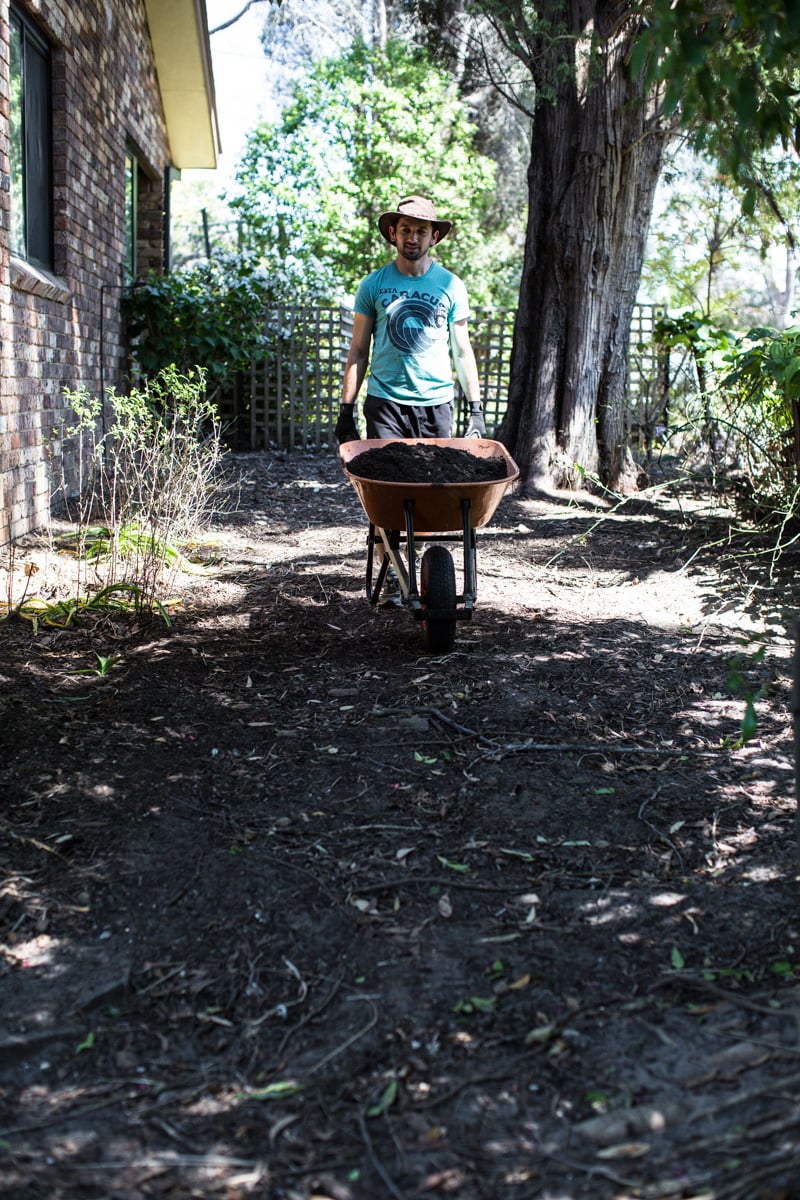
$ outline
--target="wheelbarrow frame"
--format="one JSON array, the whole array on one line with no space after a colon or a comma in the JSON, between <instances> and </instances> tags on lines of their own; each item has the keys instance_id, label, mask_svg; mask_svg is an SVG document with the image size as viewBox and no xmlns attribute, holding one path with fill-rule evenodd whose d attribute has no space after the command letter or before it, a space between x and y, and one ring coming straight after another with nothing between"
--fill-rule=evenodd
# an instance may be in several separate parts
<instances>
[{"instance_id":1,"label":"wheelbarrow frame","mask_svg":"<svg viewBox=\"0 0 800 1200\"><path fill-rule=\"evenodd\" d=\"M344 472L356 491L369 521L365 585L367 597L372 606L378 603L390 564L396 575L404 605L416 620L424 622L427 632L438 625L442 636L427 637L429 642L447 642L445 624L472 618L477 592L477 540L475 530L489 521L504 494L518 477L519 469L503 444L489 439L460 438L456 439L397 439L412 445L426 442L461 449L481 458L503 458L507 473L499 480L459 483L402 483L368 479L354 474L347 465L362 452L390 444L392 439L374 439L345 443L339 449ZM455 593L454 607L431 606L423 592L419 564L418 546L422 541L429 547L438 543L461 543L463 552L463 587ZM381 548L380 565L375 576L376 546ZM448 554L454 579L454 563ZM405 560L400 549L405 545Z\"/></svg>"},{"instance_id":2,"label":"wheelbarrow frame","mask_svg":"<svg viewBox=\"0 0 800 1200\"><path fill-rule=\"evenodd\" d=\"M476 598L477 582L476 558L477 542L474 528L471 523L471 500L466 496L461 502L463 520L461 534L449 533L424 533L425 544L461 541L463 549L463 590L456 594L456 609L435 609L423 604L419 589L417 535L414 526L414 498L404 500L405 531L388 530L370 521L367 541L366 592L369 603L378 604L390 563L396 575L404 602L416 620L466 620L471 618ZM375 547L379 542L385 551L377 575L373 583ZM406 561L401 557L400 547L406 545Z\"/></svg>"}]
</instances>

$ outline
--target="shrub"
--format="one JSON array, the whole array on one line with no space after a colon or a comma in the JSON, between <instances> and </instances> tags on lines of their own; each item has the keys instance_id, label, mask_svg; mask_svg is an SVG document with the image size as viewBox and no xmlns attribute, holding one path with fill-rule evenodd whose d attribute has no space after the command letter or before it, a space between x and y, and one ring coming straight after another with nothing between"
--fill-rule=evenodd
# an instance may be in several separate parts
<instances>
[{"instance_id":1,"label":"shrub","mask_svg":"<svg viewBox=\"0 0 800 1200\"><path fill-rule=\"evenodd\" d=\"M204 371L181 373L172 365L127 394L108 391L104 414L102 402L83 388L65 393L74 417L61 425L62 461L74 450L75 480L69 488L63 475L54 498L60 495L67 519L76 526L75 545L81 567L79 589L86 595L102 589L126 587L139 610L152 611L159 607L181 561L179 546L200 529L221 502L224 485L221 468L224 456L217 410L207 398Z\"/></svg>"},{"instance_id":2,"label":"shrub","mask_svg":"<svg viewBox=\"0 0 800 1200\"><path fill-rule=\"evenodd\" d=\"M745 515L766 526L785 526L800 517L800 325L783 330L759 326L742 335L722 330L691 314L661 321L658 332L663 346L685 346L696 364L704 439L718 468L735 469L737 502Z\"/></svg>"},{"instance_id":3,"label":"shrub","mask_svg":"<svg viewBox=\"0 0 800 1200\"><path fill-rule=\"evenodd\" d=\"M172 364L184 373L202 364L210 390L224 385L236 371L243 369L265 346L264 309L271 295L270 283L250 258L230 255L167 274L151 273L123 298L123 313L136 367L146 377L153 377Z\"/></svg>"}]
</instances>

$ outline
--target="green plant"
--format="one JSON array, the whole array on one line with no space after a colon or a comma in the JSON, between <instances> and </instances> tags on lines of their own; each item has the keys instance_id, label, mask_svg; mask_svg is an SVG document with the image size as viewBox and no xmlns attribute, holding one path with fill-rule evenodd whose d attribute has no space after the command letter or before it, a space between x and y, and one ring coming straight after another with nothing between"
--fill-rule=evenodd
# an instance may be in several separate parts
<instances>
[{"instance_id":1,"label":"green plant","mask_svg":"<svg viewBox=\"0 0 800 1200\"><path fill-rule=\"evenodd\" d=\"M470 996L469 998L458 1000L453 1006L453 1010L457 1015L468 1016L478 1013L491 1014L495 1012L498 1002L498 996L485 997L475 996Z\"/></svg>"},{"instance_id":2,"label":"green plant","mask_svg":"<svg viewBox=\"0 0 800 1200\"><path fill-rule=\"evenodd\" d=\"M153 272L135 285L123 298L123 313L137 368L148 378L171 366L188 375L200 363L211 389L225 384L235 372L244 368L265 348L264 307L274 297L270 281L251 256L224 255L219 258L166 274Z\"/></svg>"},{"instance_id":3,"label":"green plant","mask_svg":"<svg viewBox=\"0 0 800 1200\"><path fill-rule=\"evenodd\" d=\"M800 491L800 324L782 330L764 327L752 328L738 346L732 348L728 355L728 370L721 384L737 398L741 415L746 422L747 475L753 491L753 499L764 515L779 519L782 526L796 513Z\"/></svg>"},{"instance_id":4,"label":"green plant","mask_svg":"<svg viewBox=\"0 0 800 1200\"><path fill-rule=\"evenodd\" d=\"M798 537L796 519L800 502L800 324L781 330L759 325L742 336L716 327L703 317L690 312L658 321L656 336L665 349L681 347L692 357L699 387L698 401L703 413L696 422L686 409L686 428L694 424L703 442L711 448L714 465L734 472L736 501L742 514L759 525L777 530L778 538L773 554L773 567L783 549ZM674 422L670 434L678 432Z\"/></svg>"},{"instance_id":5,"label":"green plant","mask_svg":"<svg viewBox=\"0 0 800 1200\"><path fill-rule=\"evenodd\" d=\"M94 653L97 660L97 666L90 668L82 668L69 673L73 675L94 675L100 678L106 678L114 666L121 661L121 656L117 655L103 656L96 652Z\"/></svg>"},{"instance_id":6,"label":"green plant","mask_svg":"<svg viewBox=\"0 0 800 1200\"><path fill-rule=\"evenodd\" d=\"M164 616L163 598L177 569L185 561L177 546L196 532L220 502L224 487L221 469L223 457L218 414L205 392L205 373L199 369L182 374L172 365L125 395L109 390L105 404L82 388L65 393L73 415L60 428L62 477L54 495L73 528L71 539L80 566L76 598L38 611L35 619L67 625L91 605L124 603L140 612L158 611Z\"/></svg>"},{"instance_id":7,"label":"green plant","mask_svg":"<svg viewBox=\"0 0 800 1200\"><path fill-rule=\"evenodd\" d=\"M744 701L745 707L741 722L739 736L733 744L737 748L742 747L756 734L758 722L756 704L765 695L766 685L755 691L748 684L746 676L747 669L763 663L766 652L766 643L762 637L753 639L761 643L755 652L748 656L743 653L735 655L729 660L726 684L728 689L734 696L741 697ZM749 645L749 639L742 639L745 645Z\"/></svg>"}]
</instances>

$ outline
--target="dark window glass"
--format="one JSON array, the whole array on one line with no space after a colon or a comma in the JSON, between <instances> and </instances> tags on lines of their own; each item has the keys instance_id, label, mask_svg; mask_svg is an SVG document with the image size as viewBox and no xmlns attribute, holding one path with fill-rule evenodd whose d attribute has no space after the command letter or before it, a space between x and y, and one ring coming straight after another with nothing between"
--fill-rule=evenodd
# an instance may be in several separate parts
<instances>
[{"instance_id":1,"label":"dark window glass","mask_svg":"<svg viewBox=\"0 0 800 1200\"><path fill-rule=\"evenodd\" d=\"M38 34L16 10L12 10L10 35L10 114L11 250L16 255L46 268L52 268L52 154L50 68L50 54L47 46Z\"/></svg>"}]
</instances>

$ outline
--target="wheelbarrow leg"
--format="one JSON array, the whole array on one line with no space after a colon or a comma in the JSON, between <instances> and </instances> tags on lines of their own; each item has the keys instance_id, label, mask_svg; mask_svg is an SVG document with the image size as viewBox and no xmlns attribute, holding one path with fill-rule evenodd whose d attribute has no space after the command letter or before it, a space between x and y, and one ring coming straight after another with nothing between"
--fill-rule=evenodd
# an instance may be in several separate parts
<instances>
[{"instance_id":1,"label":"wheelbarrow leg","mask_svg":"<svg viewBox=\"0 0 800 1200\"><path fill-rule=\"evenodd\" d=\"M417 578L417 560L413 518L414 504L414 499L405 499L404 504L408 561L408 597L412 602L419 599L419 594Z\"/></svg>"},{"instance_id":2,"label":"wheelbarrow leg","mask_svg":"<svg viewBox=\"0 0 800 1200\"><path fill-rule=\"evenodd\" d=\"M389 560L385 553L382 557L376 580L373 585L373 575L375 560L375 547L379 540L376 536L376 526L370 522L367 543L366 586L367 598L372 605L376 604L380 596L389 565Z\"/></svg>"},{"instance_id":3,"label":"wheelbarrow leg","mask_svg":"<svg viewBox=\"0 0 800 1200\"><path fill-rule=\"evenodd\" d=\"M464 577L464 608L470 613L474 607L477 587L476 556L476 536L471 524L471 503L469 498L462 498L461 503L463 530Z\"/></svg>"}]
</instances>

